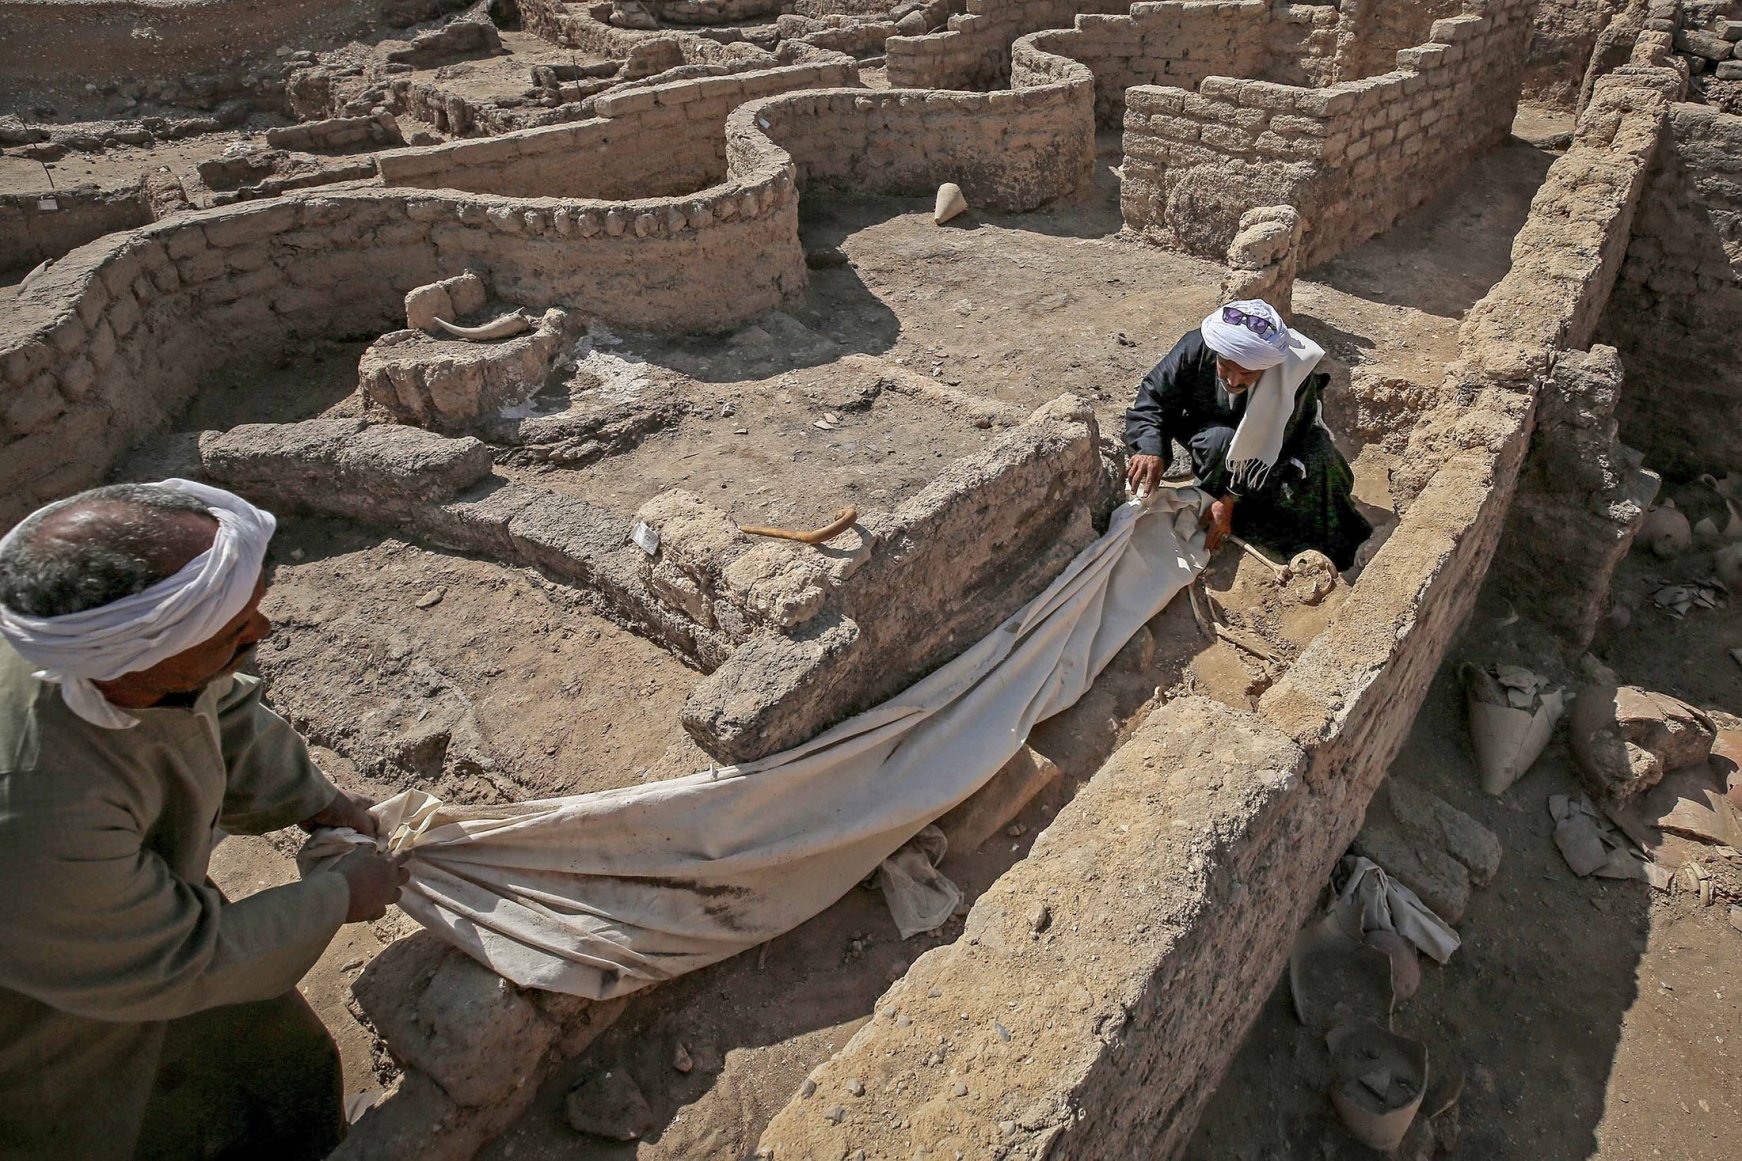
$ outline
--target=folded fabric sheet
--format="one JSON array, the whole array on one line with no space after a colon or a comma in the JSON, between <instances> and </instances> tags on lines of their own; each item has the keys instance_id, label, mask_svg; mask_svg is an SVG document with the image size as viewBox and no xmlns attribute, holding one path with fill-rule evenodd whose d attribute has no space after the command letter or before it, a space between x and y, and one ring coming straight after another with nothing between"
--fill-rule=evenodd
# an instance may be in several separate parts
<instances>
[{"instance_id":1,"label":"folded fabric sheet","mask_svg":"<svg viewBox=\"0 0 1742 1161\"><path fill-rule=\"evenodd\" d=\"M1343 882L1336 895L1337 902L1360 908L1362 932L1391 931L1407 939L1422 952L1444 965L1461 944L1459 935L1408 888L1391 877L1377 864L1363 857L1350 855L1341 860L1335 878Z\"/></svg>"},{"instance_id":2,"label":"folded fabric sheet","mask_svg":"<svg viewBox=\"0 0 1742 1161\"><path fill-rule=\"evenodd\" d=\"M1048 589L967 651L891 699L782 754L682 778L550 800L480 806L449 804L413 790L377 805L386 850L409 853L410 878L399 905L415 919L516 984L601 999L621 995L721 960L791 929L831 905L935 819L979 789L1018 749L1035 723L1072 705L1129 638L1195 576L1208 560L1197 518L1208 499L1194 488L1164 488L1115 510L1107 533L1082 551ZM342 830L312 837L300 859L306 871L369 840Z\"/></svg>"}]
</instances>

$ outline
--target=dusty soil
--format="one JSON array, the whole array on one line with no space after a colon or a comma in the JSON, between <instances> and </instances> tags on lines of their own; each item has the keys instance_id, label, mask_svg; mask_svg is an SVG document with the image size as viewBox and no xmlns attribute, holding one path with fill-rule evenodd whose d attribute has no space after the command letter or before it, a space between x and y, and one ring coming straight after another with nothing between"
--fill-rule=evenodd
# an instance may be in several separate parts
<instances>
[{"instance_id":1,"label":"dusty soil","mask_svg":"<svg viewBox=\"0 0 1742 1161\"><path fill-rule=\"evenodd\" d=\"M967 418L990 402L1017 416L1067 390L1094 402L1105 437L1116 440L1134 382L1214 305L1219 268L1120 238L1108 139L1091 199L1020 218L971 213L957 226L934 228L925 201L807 193L800 224L807 251L819 256L806 299L730 334L674 338L626 333L611 351L689 401L662 429L588 467L504 469L627 512L666 485L694 488L742 519L804 524L847 504L898 504L942 465L998 436ZM528 572L413 546L384 533L330 521L290 520L277 540L277 581L265 607L281 629L260 655L277 706L313 738L339 782L381 796L413 784L468 802L569 793L684 773L706 763L676 724L676 710L699 675L595 615L583 594ZM959 934L960 922L902 944L875 892L857 891L787 937L638 998L615 1029L547 1082L533 1108L486 1154L491 1157L741 1158L805 1073L843 1043L896 973L920 951ZM1296 289L1297 324L1323 342L1335 362L1329 412L1376 519L1389 509L1386 441L1408 414L1371 415L1352 397L1351 374L1417 383L1428 399L1455 347L1456 316L1505 270L1505 253L1545 162L1540 150L1510 145L1483 163L1489 180L1468 182L1386 236L1303 280ZM1038 728L1030 742L1065 770L1063 784L1027 807L1009 838L951 856L946 868L973 898L1020 855L1046 820L1158 699L1192 691L1245 706L1324 625L1342 594L1309 609L1286 599L1266 564L1226 549L1201 581L1204 590L1272 659L1206 635L1184 601L1162 612L1075 708ZM232 368L211 378L179 427L138 450L127 471L141 477L186 461L193 431L352 410L356 344L328 343L292 362ZM353 1094L392 1077L379 1045L348 1011L348 980L404 923L403 918L345 932L304 986L340 1041ZM637 1148L581 1140L561 1123L561 1094L586 1069L622 1065L642 1085L662 1124ZM289 877L293 835L226 841L215 874L237 894ZM940 394L885 390L860 407L867 358L891 372L930 380ZM678 1042L697 1063L687 1075L670 1066Z\"/></svg>"},{"instance_id":2,"label":"dusty soil","mask_svg":"<svg viewBox=\"0 0 1742 1161\"><path fill-rule=\"evenodd\" d=\"M1510 608L1490 584L1466 633L1449 654L1393 774L1419 782L1496 831L1506 853L1497 879L1476 893L1460 929L1464 944L1443 969L1425 960L1422 991L1398 1013L1397 1028L1428 1043L1431 1068L1465 1073L1458 1155L1537 1161L1598 1157L1623 1161L1655 1157L1707 1161L1742 1155L1742 990L1735 977L1742 937L1726 920L1727 901L1703 908L1694 896L1658 894L1640 883L1575 878L1554 845L1546 798L1579 789L1564 736L1558 736L1528 775L1497 800L1479 792L1471 762L1456 667L1463 660L1551 666L1524 623L1503 625ZM1327 1102L1324 1045L1295 1019L1285 983L1275 991L1214 1100L1187 1156L1204 1161L1374 1157L1350 1139ZM1725 652L1742 638L1739 610L1698 611L1676 622L1645 602L1626 631L1601 634L1593 651L1625 681L1733 713L1742 710L1742 673ZM1661 579L1708 573L1700 553L1666 564L1637 551L1622 564L1615 586L1618 603L1634 604Z\"/></svg>"}]
</instances>

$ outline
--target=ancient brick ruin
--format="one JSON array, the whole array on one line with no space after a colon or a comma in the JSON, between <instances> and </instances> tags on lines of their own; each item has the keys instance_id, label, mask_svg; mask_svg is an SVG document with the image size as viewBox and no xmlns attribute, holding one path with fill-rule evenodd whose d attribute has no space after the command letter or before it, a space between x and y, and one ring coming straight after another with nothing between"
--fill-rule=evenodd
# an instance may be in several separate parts
<instances>
[{"instance_id":1,"label":"ancient brick ruin","mask_svg":"<svg viewBox=\"0 0 1742 1161\"><path fill-rule=\"evenodd\" d=\"M346 669L387 664L362 645L261 661L293 721L371 778L485 800L596 789L774 754L879 701L936 668L1047 586L1123 498L1118 420L1132 383L1227 287L1271 296L1347 365L1329 405L1382 529L1377 553L1307 614L1252 561L1226 567L1223 599L1259 648L1197 637L1185 610L1166 612L1069 722L1070 788L1038 836L1001 860L959 931L870 990L863 1027L782 1092L746 1142L758 1156L1088 1158L1179 1155L1337 857L1347 849L1503 541L1544 545L1534 559L1498 554L1522 593L1561 573L1585 579L1536 612L1582 649L1660 473L1695 474L1742 451L1731 335L1742 310L1742 63L1724 5L1240 0L615 0L305 0L63 4L0 0L0 506L7 525L40 503L110 479L189 475L220 483L358 551L424 552L494 586L531 576L552 601L539 629L645 659L667 734L622 770L568 770L560 753L494 738L457 680L434 674L427 719ZM392 1091L336 1155L357 1158L470 1157L525 1116L545 1078L582 1054L629 1006L517 991L453 951L408 935L363 969L354 1000L391 1055ZM1543 145L1491 271L1461 304L1419 306L1336 272L1464 193L1477 167L1509 149L1521 92L1558 111L1567 132ZM744 536L742 523L820 524L851 503L857 522L823 549ZM933 228L929 200L942 182L960 185L970 214ZM955 361L951 344L1001 330L1013 352ZM601 737L620 717L610 698L572 714ZM296 686L295 664L318 661L338 693ZM1411 344L1392 342L1378 311L1406 311ZM435 320L517 332L480 343ZM1036 907L1062 897L1073 919L1036 923ZM502 645L480 621L470 649Z\"/></svg>"}]
</instances>

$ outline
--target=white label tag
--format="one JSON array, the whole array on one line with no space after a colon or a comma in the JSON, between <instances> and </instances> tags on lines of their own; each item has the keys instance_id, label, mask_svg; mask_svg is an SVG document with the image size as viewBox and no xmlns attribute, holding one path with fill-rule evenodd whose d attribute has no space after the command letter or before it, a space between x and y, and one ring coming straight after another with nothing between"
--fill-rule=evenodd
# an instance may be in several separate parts
<instances>
[{"instance_id":1,"label":"white label tag","mask_svg":"<svg viewBox=\"0 0 1742 1161\"><path fill-rule=\"evenodd\" d=\"M40 211L58 211L58 201L52 197L44 197L39 199L37 204Z\"/></svg>"},{"instance_id":2,"label":"white label tag","mask_svg":"<svg viewBox=\"0 0 1742 1161\"><path fill-rule=\"evenodd\" d=\"M660 540L658 532L644 522L637 522L633 527L630 538L633 543L650 555L654 555L659 547Z\"/></svg>"}]
</instances>

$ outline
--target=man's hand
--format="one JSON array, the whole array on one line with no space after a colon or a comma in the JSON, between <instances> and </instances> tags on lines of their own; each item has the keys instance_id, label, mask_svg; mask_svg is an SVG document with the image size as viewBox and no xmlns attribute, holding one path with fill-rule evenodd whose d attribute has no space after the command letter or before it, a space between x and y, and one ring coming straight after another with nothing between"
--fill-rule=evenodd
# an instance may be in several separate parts
<instances>
[{"instance_id":1,"label":"man's hand","mask_svg":"<svg viewBox=\"0 0 1742 1161\"><path fill-rule=\"evenodd\" d=\"M388 905L397 901L403 884L408 880L409 872L395 859L383 856L369 849L360 847L340 858L331 869L345 878L349 888L349 901L345 923L373 921L383 916Z\"/></svg>"},{"instance_id":2,"label":"man's hand","mask_svg":"<svg viewBox=\"0 0 1742 1161\"><path fill-rule=\"evenodd\" d=\"M375 803L368 797L339 790L326 807L298 824L303 830L311 832L320 827L347 827L365 835L375 836L379 834L378 820L369 812Z\"/></svg>"},{"instance_id":3,"label":"man's hand","mask_svg":"<svg viewBox=\"0 0 1742 1161\"><path fill-rule=\"evenodd\" d=\"M1134 493L1146 486L1151 491L1158 487L1163 475L1164 465L1160 456L1143 454L1134 454L1129 458L1127 474L1128 485Z\"/></svg>"},{"instance_id":4,"label":"man's hand","mask_svg":"<svg viewBox=\"0 0 1742 1161\"><path fill-rule=\"evenodd\" d=\"M1211 552L1215 551L1226 537L1230 535L1234 509L1234 496L1228 495L1215 500L1199 521L1207 529L1206 540L1206 549Z\"/></svg>"}]
</instances>

